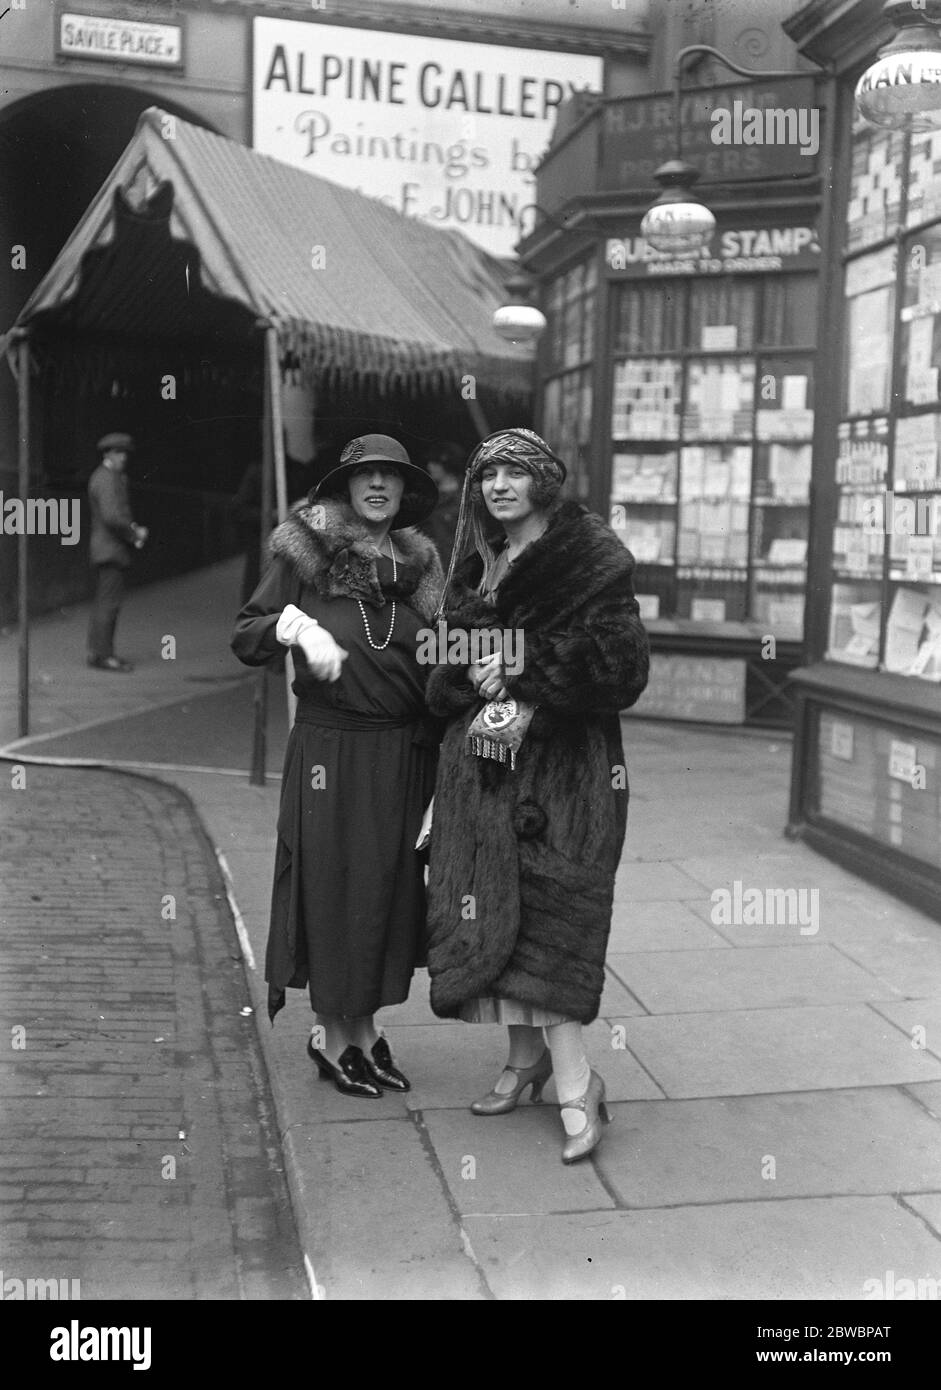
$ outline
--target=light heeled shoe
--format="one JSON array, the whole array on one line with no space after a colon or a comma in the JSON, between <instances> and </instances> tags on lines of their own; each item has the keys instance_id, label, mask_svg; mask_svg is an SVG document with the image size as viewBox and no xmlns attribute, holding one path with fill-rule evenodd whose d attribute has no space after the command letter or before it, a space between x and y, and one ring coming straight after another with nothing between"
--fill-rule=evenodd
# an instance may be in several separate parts
<instances>
[{"instance_id":1,"label":"light heeled shoe","mask_svg":"<svg viewBox=\"0 0 941 1390\"><path fill-rule=\"evenodd\" d=\"M589 1155L601 1141L603 1124L610 1123L610 1117L605 1100L605 1084L600 1075L591 1070L589 1083L584 1095L560 1105L560 1109L580 1110L585 1114L586 1126L576 1135L566 1135L561 1156L563 1164L571 1164Z\"/></svg>"},{"instance_id":2,"label":"light heeled shoe","mask_svg":"<svg viewBox=\"0 0 941 1390\"><path fill-rule=\"evenodd\" d=\"M485 1116L507 1114L516 1108L527 1086L531 1086L531 1102L539 1105L542 1101L542 1092L553 1071L550 1051L546 1049L538 1061L532 1067L522 1068L507 1064L503 1069L515 1074L517 1079L513 1090L504 1094L491 1090L485 1097L472 1103L470 1107L473 1114Z\"/></svg>"}]
</instances>

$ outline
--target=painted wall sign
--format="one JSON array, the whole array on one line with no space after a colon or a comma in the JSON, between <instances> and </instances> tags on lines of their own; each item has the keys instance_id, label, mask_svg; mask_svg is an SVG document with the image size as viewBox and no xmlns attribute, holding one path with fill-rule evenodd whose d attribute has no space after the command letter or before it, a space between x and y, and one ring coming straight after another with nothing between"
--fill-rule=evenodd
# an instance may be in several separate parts
<instances>
[{"instance_id":1,"label":"painted wall sign","mask_svg":"<svg viewBox=\"0 0 941 1390\"><path fill-rule=\"evenodd\" d=\"M57 52L60 56L177 69L183 66L183 23L155 23L63 10L58 13Z\"/></svg>"},{"instance_id":2,"label":"painted wall sign","mask_svg":"<svg viewBox=\"0 0 941 1390\"><path fill-rule=\"evenodd\" d=\"M695 255L679 257L655 251L643 237L609 238L606 244L606 262L610 272L636 277L765 272L770 271L819 269L820 248L814 227L792 226L745 227L718 229L707 246Z\"/></svg>"},{"instance_id":3,"label":"painted wall sign","mask_svg":"<svg viewBox=\"0 0 941 1390\"><path fill-rule=\"evenodd\" d=\"M534 168L549 141L558 105L575 90L602 88L602 60L598 57L524 49L256 16L253 22L253 144L255 149L381 200L400 212L445 227L457 227L494 254L509 255L522 234L521 215L535 202Z\"/></svg>"},{"instance_id":4,"label":"painted wall sign","mask_svg":"<svg viewBox=\"0 0 941 1390\"><path fill-rule=\"evenodd\" d=\"M633 709L637 716L687 719L708 722L738 724L745 721L745 695L746 663L744 659L677 655L658 653L651 663L649 685Z\"/></svg>"},{"instance_id":5,"label":"painted wall sign","mask_svg":"<svg viewBox=\"0 0 941 1390\"><path fill-rule=\"evenodd\" d=\"M738 84L688 92L682 100L683 157L699 168L701 184L759 178L764 179L813 174L817 157L808 155L799 137L801 115L806 129L809 113L816 109L814 81L808 76L768 83ZM674 109L671 95L631 97L605 103L602 128L601 187L607 189L654 185L653 173L660 164L675 157ZM758 120L746 118L753 112L781 113L782 119L762 121L765 136L768 130L795 138L754 140ZM721 142L727 123L736 137L731 144ZM729 113L730 123L712 119L716 111Z\"/></svg>"}]
</instances>

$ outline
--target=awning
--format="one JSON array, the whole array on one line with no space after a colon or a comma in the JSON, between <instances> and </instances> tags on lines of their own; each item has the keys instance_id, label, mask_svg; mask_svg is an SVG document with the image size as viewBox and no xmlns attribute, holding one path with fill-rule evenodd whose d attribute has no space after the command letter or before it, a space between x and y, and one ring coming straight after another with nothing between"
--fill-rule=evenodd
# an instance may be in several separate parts
<instances>
[{"instance_id":1,"label":"awning","mask_svg":"<svg viewBox=\"0 0 941 1390\"><path fill-rule=\"evenodd\" d=\"M141 115L133 138L62 251L21 312L14 328L29 327L41 337L56 329L102 343L119 339L169 343L209 336L233 342L262 323L276 327L282 357L315 380L326 376L345 384L370 381L381 388L460 388L466 375L501 395L523 396L531 389L530 350L506 343L491 328L492 311L505 299L506 266L458 233L404 217L380 202L265 156L152 107Z\"/></svg>"}]
</instances>

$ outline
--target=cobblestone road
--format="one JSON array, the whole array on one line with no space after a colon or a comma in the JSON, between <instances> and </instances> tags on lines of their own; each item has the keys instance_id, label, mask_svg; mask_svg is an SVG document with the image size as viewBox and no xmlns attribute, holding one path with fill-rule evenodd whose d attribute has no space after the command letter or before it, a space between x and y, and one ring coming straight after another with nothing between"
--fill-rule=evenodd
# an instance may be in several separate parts
<instances>
[{"instance_id":1,"label":"cobblestone road","mask_svg":"<svg viewBox=\"0 0 941 1390\"><path fill-rule=\"evenodd\" d=\"M132 1298L187 1299L306 1298L307 1294L253 1016L240 1013L248 998L239 950L214 856L186 799L176 790L142 778L96 771L43 768L0 761L0 1108L0 1268L3 1280L37 1278L81 1279L81 1299Z\"/></svg>"}]
</instances>

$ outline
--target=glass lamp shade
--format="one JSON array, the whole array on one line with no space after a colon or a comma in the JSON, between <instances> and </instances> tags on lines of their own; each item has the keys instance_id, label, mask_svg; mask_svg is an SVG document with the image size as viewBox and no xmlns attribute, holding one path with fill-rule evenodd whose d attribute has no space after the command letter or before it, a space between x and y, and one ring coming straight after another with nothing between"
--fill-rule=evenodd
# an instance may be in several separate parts
<instances>
[{"instance_id":1,"label":"glass lamp shade","mask_svg":"<svg viewBox=\"0 0 941 1390\"><path fill-rule=\"evenodd\" d=\"M855 93L857 108L862 116L873 125L915 133L941 129L941 44L936 43L934 47L898 48L891 44L863 74L857 85Z\"/></svg>"},{"instance_id":2,"label":"glass lamp shade","mask_svg":"<svg viewBox=\"0 0 941 1390\"><path fill-rule=\"evenodd\" d=\"M693 254L707 244L715 231L715 219L711 211L703 203L686 195L675 201L657 201L648 210L641 223L641 233L650 246L655 250L676 255Z\"/></svg>"},{"instance_id":3,"label":"glass lamp shade","mask_svg":"<svg viewBox=\"0 0 941 1390\"><path fill-rule=\"evenodd\" d=\"M523 344L535 341L546 327L546 318L539 309L527 304L513 303L498 308L493 315L492 324L494 330L501 338L512 343Z\"/></svg>"}]
</instances>

